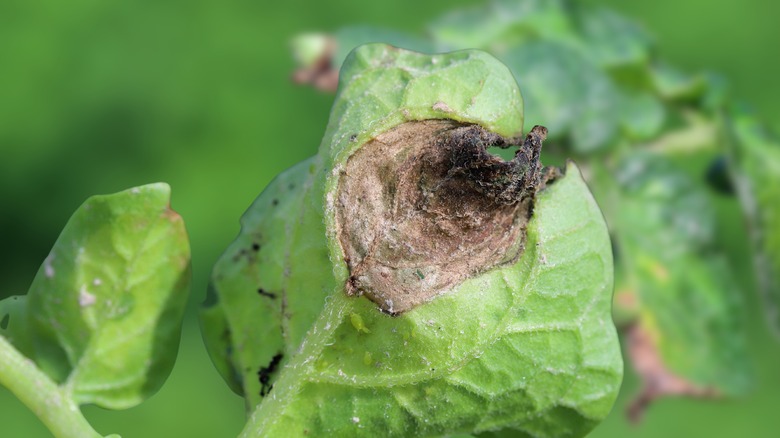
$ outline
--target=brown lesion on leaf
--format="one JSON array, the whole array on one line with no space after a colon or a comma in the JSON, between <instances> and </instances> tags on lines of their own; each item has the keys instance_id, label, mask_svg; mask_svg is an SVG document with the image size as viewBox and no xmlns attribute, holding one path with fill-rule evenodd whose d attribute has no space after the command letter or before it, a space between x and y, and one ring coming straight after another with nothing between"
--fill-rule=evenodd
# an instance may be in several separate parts
<instances>
[{"instance_id":1,"label":"brown lesion on leaf","mask_svg":"<svg viewBox=\"0 0 780 438\"><path fill-rule=\"evenodd\" d=\"M664 362L655 340L650 331L644 328L639 322L635 322L625 328L625 332L628 352L634 368L642 382L642 389L629 406L626 413L629 419L635 423L640 421L650 404L657 399L666 396L686 396L700 398L715 398L720 396L719 391L714 388L701 386L687 380L668 369Z\"/></svg>"},{"instance_id":2,"label":"brown lesion on leaf","mask_svg":"<svg viewBox=\"0 0 780 438\"><path fill-rule=\"evenodd\" d=\"M539 161L539 154L548 130L536 125L524 140L505 138L475 125L467 125L448 120L428 120L406 123L380 135L365 144L349 159L341 176L336 207L339 240L350 272L345 288L349 295L365 295L387 313L397 315L431 299L472 276L517 259L524 247L525 230L531 214L535 194L548 178L555 178L556 172L545 172ZM488 147L505 148L522 143L512 160L506 161L487 152Z\"/></svg>"}]
</instances>

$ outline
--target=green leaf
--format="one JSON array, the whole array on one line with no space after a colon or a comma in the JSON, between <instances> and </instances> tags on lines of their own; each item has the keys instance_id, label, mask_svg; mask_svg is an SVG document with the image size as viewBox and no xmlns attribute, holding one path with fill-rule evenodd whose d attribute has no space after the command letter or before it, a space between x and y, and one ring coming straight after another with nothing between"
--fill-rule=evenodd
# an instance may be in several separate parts
<instances>
[{"instance_id":1,"label":"green leaf","mask_svg":"<svg viewBox=\"0 0 780 438\"><path fill-rule=\"evenodd\" d=\"M104 407L120 409L136 405L155 392L167 378L176 357L183 313L189 290L190 274L190 256L188 239L181 218L168 207L170 190L166 184L152 184L110 195L90 197L73 215L38 272L27 295L27 317L26 326L32 346L32 358L42 370L63 386L78 404L94 403Z\"/></svg>"},{"instance_id":2,"label":"green leaf","mask_svg":"<svg viewBox=\"0 0 780 438\"><path fill-rule=\"evenodd\" d=\"M762 292L768 320L778 334L780 331L780 202L780 142L770 136L756 119L745 113L736 113L728 121L729 133L732 141L729 142L732 174L736 191L749 224L759 287Z\"/></svg>"},{"instance_id":3,"label":"green leaf","mask_svg":"<svg viewBox=\"0 0 780 438\"><path fill-rule=\"evenodd\" d=\"M619 163L615 183L620 189L610 215L619 252L618 265L626 282L619 287L638 291L640 325L652 334L666 369L701 389L715 389L717 393L734 395L745 392L749 379L749 368L744 341L744 323L741 318L740 293L733 278L733 273L715 244L714 211L704 186L697 184L685 173L678 169L664 157L636 152Z\"/></svg>"},{"instance_id":4,"label":"green leaf","mask_svg":"<svg viewBox=\"0 0 780 438\"><path fill-rule=\"evenodd\" d=\"M4 337L19 351L23 354L28 357L32 355L33 348L31 343L29 331L27 329L27 296L10 296L0 301L0 336Z\"/></svg>"},{"instance_id":5,"label":"green leaf","mask_svg":"<svg viewBox=\"0 0 780 438\"><path fill-rule=\"evenodd\" d=\"M648 93L627 93L622 96L621 105L620 118L621 124L630 138L636 140L647 140L656 136L661 131L666 115L666 111L662 103L655 97Z\"/></svg>"},{"instance_id":6,"label":"green leaf","mask_svg":"<svg viewBox=\"0 0 780 438\"><path fill-rule=\"evenodd\" d=\"M579 26L582 33L582 47L588 54L589 59L603 67L613 67L631 64L642 64L648 61L651 42L649 35L634 22L613 11L603 8L581 10L577 17Z\"/></svg>"},{"instance_id":7,"label":"green leaf","mask_svg":"<svg viewBox=\"0 0 780 438\"><path fill-rule=\"evenodd\" d=\"M500 54L507 49L525 42L540 39L572 42L575 38L570 20L566 12L564 2L556 0L532 0L519 2L511 0L492 0L487 5L454 10L433 21L429 28L429 32L440 51L473 48L487 50L495 54Z\"/></svg>"},{"instance_id":8,"label":"green leaf","mask_svg":"<svg viewBox=\"0 0 780 438\"><path fill-rule=\"evenodd\" d=\"M570 165L566 174L539 195L527 233L526 250L519 259L463 281L437 297L395 317L379 312L376 304L363 297L348 297L344 287L350 275L339 241L334 203L344 165L369 140L408 121L446 118L476 124L507 137L522 133L522 100L509 70L490 56L476 50L429 56L372 44L353 51L341 71L340 88L318 156L279 175L243 216L241 234L219 261L211 278L216 301L204 311L203 322L212 355L226 377L242 384L250 408L266 393L244 431L244 436L313 435L430 435L512 428L541 436L583 436L611 410L622 376L622 362L610 314L612 270L609 240L604 222L575 165Z\"/></svg>"},{"instance_id":9,"label":"green leaf","mask_svg":"<svg viewBox=\"0 0 780 438\"><path fill-rule=\"evenodd\" d=\"M235 391L245 396L248 409L252 409L270 389L281 369L295 353L305 334L323 307L325 298L335 286L324 237L321 213L314 211L311 202L313 160L308 159L276 177L251 206L241 219L241 232L215 265L211 281L210 299L201 313L201 324L208 351L223 377Z\"/></svg>"},{"instance_id":10,"label":"green leaf","mask_svg":"<svg viewBox=\"0 0 780 438\"><path fill-rule=\"evenodd\" d=\"M687 99L696 97L703 93L707 85L703 76L699 75L689 75L665 63L658 63L651 68L652 75L651 76L655 89L660 96L667 99Z\"/></svg>"},{"instance_id":11,"label":"green leaf","mask_svg":"<svg viewBox=\"0 0 780 438\"><path fill-rule=\"evenodd\" d=\"M502 56L503 61L510 67L522 89L528 121L534 124L542 124L549 129L551 138L570 137L576 152L588 152L607 146L617 133L620 100L620 96L607 75L592 62L577 51L561 44L544 41L528 43L510 50Z\"/></svg>"},{"instance_id":12,"label":"green leaf","mask_svg":"<svg viewBox=\"0 0 780 438\"><path fill-rule=\"evenodd\" d=\"M320 158L306 161L278 176L256 200L242 218L242 232L216 264L212 276L213 299L201 313L204 336L213 361L231 387L245 395L248 408L253 408L268 391L281 369L296 352L305 334L322 308L325 298L337 287L326 244L322 214L323 180L313 180L315 168L323 166ZM447 55L427 56L376 44L364 46L351 54L352 64L344 67L341 74L343 82L348 78L353 85L346 91L342 90L334 108L342 121L338 133L329 135L339 140L333 144L323 143L324 148L356 148L360 142L407 120L456 117L465 122L478 122L507 136L520 134L522 123L522 103L515 83L505 66L482 52L459 52ZM338 152L323 148L322 156L335 156ZM482 115L492 104L502 109ZM319 291L319 295L303 294L302 290ZM270 366L278 355L282 357L274 366Z\"/></svg>"}]
</instances>

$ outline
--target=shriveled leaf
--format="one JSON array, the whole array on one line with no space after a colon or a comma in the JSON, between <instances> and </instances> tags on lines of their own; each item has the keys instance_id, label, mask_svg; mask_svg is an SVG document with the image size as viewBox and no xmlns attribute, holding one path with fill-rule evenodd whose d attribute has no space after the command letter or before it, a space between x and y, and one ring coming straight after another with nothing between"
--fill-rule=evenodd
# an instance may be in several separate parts
<instances>
[{"instance_id":1,"label":"shriveled leaf","mask_svg":"<svg viewBox=\"0 0 780 438\"><path fill-rule=\"evenodd\" d=\"M728 128L731 139L730 148L732 174L734 185L749 224L759 288L762 290L767 317L776 332L780 337L780 141L771 137L759 123L750 115L742 113L733 115L728 121Z\"/></svg>"},{"instance_id":2,"label":"shriveled leaf","mask_svg":"<svg viewBox=\"0 0 780 438\"><path fill-rule=\"evenodd\" d=\"M120 409L136 405L155 392L168 376L176 357L183 313L189 290L190 274L190 256L188 239L181 218L169 208L170 188L165 184L152 184L110 195L91 197L74 213L38 272L27 296L27 328L33 349L32 359L56 381L63 384L79 404L94 403L104 407Z\"/></svg>"}]
</instances>

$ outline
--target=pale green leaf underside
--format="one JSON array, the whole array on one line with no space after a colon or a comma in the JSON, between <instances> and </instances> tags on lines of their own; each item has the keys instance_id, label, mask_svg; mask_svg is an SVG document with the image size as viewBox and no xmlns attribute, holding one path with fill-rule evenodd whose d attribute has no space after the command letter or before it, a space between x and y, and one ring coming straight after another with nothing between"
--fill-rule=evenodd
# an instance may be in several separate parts
<instances>
[{"instance_id":1,"label":"pale green leaf underside","mask_svg":"<svg viewBox=\"0 0 780 438\"><path fill-rule=\"evenodd\" d=\"M152 184L110 195L91 197L74 213L38 272L26 297L26 312L10 316L10 329L26 331L27 339L23 351L57 382L62 383L78 404L93 403L118 410L136 405L158 390L169 373L176 357L184 307L189 292L190 272L189 242L181 218L169 208L170 188L165 184Z\"/></svg>"}]
</instances>

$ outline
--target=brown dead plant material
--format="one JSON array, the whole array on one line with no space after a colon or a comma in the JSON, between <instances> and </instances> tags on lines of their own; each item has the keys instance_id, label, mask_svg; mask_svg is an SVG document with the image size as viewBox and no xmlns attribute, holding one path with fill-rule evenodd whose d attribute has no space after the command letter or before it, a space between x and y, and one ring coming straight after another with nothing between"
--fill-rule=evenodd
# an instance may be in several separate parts
<instances>
[{"instance_id":1,"label":"brown dead plant material","mask_svg":"<svg viewBox=\"0 0 780 438\"><path fill-rule=\"evenodd\" d=\"M339 182L337 217L339 239L351 274L345 286L349 295L365 295L387 313L397 315L431 299L472 276L517 259L524 247L526 225L530 217L536 192L544 184L545 174L539 161L539 154L548 130L540 126L534 127L511 160L506 161L489 153L486 149L493 146L505 148L518 143L517 139L506 139L475 125L465 125L449 120L429 120L405 123L368 141L349 160Z\"/></svg>"}]
</instances>

